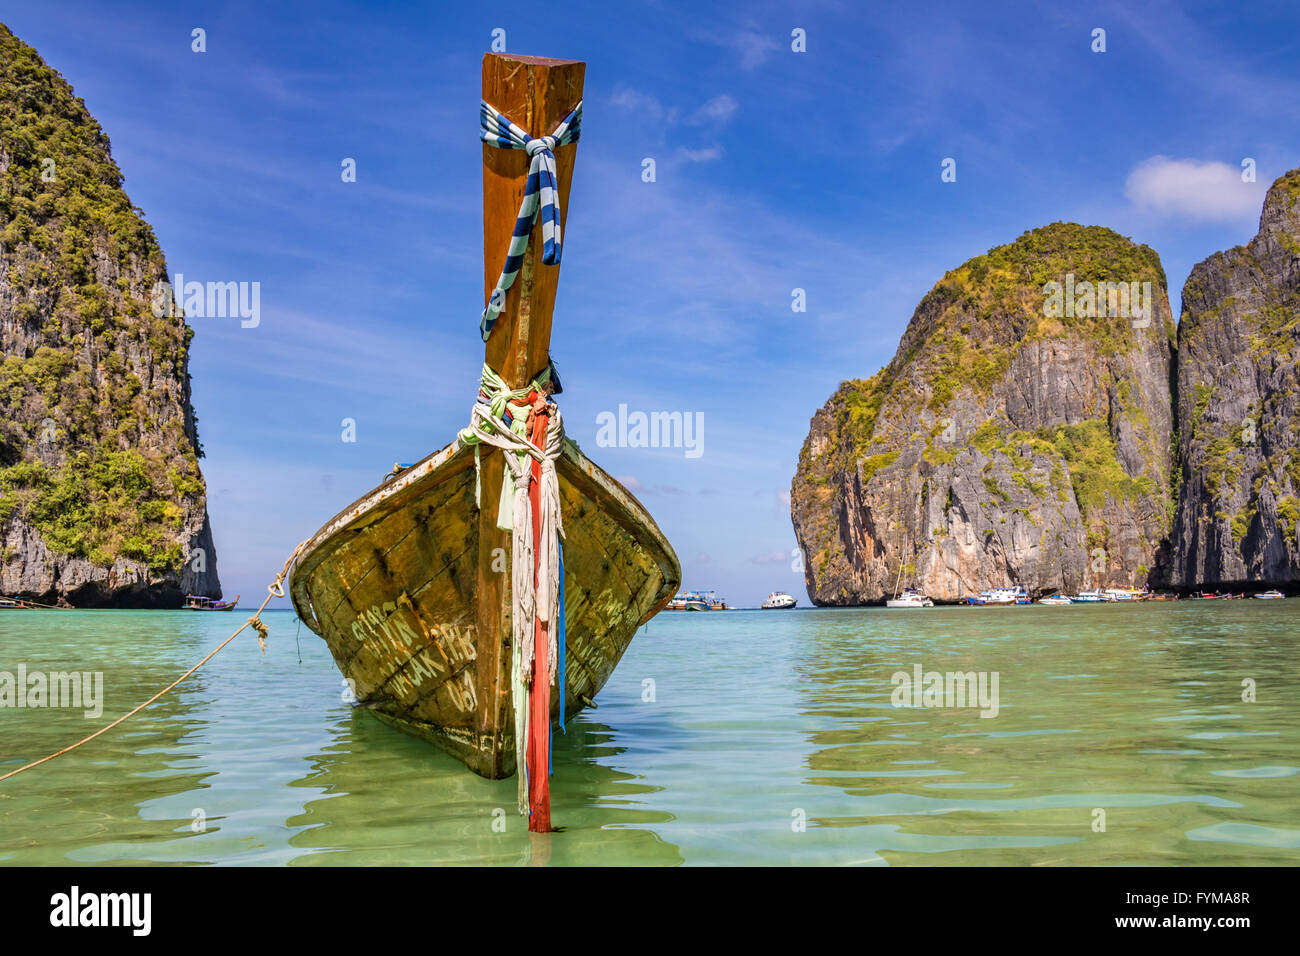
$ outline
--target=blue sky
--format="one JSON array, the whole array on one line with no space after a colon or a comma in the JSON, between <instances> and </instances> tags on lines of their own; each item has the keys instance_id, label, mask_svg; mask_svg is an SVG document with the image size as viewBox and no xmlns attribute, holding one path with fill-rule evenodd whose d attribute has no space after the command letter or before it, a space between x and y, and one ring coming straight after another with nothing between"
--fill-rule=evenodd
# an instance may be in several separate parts
<instances>
[{"instance_id":1,"label":"blue sky","mask_svg":"<svg viewBox=\"0 0 1300 956\"><path fill-rule=\"evenodd\" d=\"M448 442L466 421L483 357L477 321L483 303L478 106L481 57L501 27L509 50L588 62L582 138L568 216L552 350L563 373L566 429L601 466L633 487L677 548L688 586L715 588L734 604L753 606L774 588L807 598L793 564L788 489L810 418L843 379L870 376L892 356L915 305L945 271L1027 230L1059 219L1108 226L1160 252L1174 299L1195 262L1253 236L1266 184L1300 162L1300 18L1293 5L1104 4L744 3L535 3L449 4L4 2L0 18L68 79L109 135L130 196L156 230L172 271L193 280L261 283L261 324L246 329L234 318L195 318L191 370L221 576L227 594L255 600L293 546L380 479L395 460L413 461ZM688 459L682 449L597 448L596 417L624 402L633 410L704 413L704 454ZM340 181L344 157L357 160L357 183ZM1257 183L1239 181L1243 158L1256 161ZM957 182L941 183L941 162L956 159ZM206 30L207 53L191 52L193 28ZM807 312L792 312L792 289L806 290ZM357 442L342 442L342 419L355 419ZM641 181L644 158L656 159L656 182ZM791 50L793 29L806 31L806 53ZM1105 29L1106 52L1092 53L1094 28Z\"/></svg>"}]
</instances>

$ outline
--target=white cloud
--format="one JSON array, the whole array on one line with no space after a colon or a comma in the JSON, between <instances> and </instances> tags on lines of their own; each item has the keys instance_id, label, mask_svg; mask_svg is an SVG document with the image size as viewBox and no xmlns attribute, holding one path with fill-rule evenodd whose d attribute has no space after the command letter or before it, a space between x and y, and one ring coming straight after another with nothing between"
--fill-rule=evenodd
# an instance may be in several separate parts
<instances>
[{"instance_id":1,"label":"white cloud","mask_svg":"<svg viewBox=\"0 0 1300 956\"><path fill-rule=\"evenodd\" d=\"M1125 196L1139 208L1165 216L1180 217L1200 221L1235 222L1258 214L1263 198L1263 183L1242 183L1240 169L1219 161L1203 161L1155 156L1141 162L1130 172L1125 185Z\"/></svg>"},{"instance_id":2,"label":"white cloud","mask_svg":"<svg viewBox=\"0 0 1300 956\"><path fill-rule=\"evenodd\" d=\"M770 37L751 31L745 31L732 38L728 45L740 52L740 63L743 69L752 69L757 67L765 61L769 53L780 48L780 44Z\"/></svg>"},{"instance_id":3,"label":"white cloud","mask_svg":"<svg viewBox=\"0 0 1300 956\"><path fill-rule=\"evenodd\" d=\"M691 178L670 176L671 164L689 161L679 150L659 164L660 182L652 189L627 173L626 164L615 164L589 153L582 163L594 206L607 211L581 241L609 252L601 271L591 276L589 294L639 298L654 295L659 304L652 312L632 307L619 323L603 326L602 333L630 345L647 334L686 336L710 348L674 352L674 374L686 368L702 376L717 376L720 356L754 340L753 310L773 309L789 315L792 286L827 288L825 311L816 316L817 329L853 327L865 306L878 307L873 290L843 292L846 261L859 273L886 275L878 257L863 252L859 238L821 227L811 228L783 209L769 206L761 192L731 194L708 190ZM899 312L909 315L919 297L913 287L903 287L887 296L902 303ZM935 279L927 271L911 284L927 290ZM627 384L613 379L607 387L626 390ZM750 224L744 232L736 232L737 221ZM891 355L897 341L896 331L887 349Z\"/></svg>"},{"instance_id":4,"label":"white cloud","mask_svg":"<svg viewBox=\"0 0 1300 956\"><path fill-rule=\"evenodd\" d=\"M647 486L635 476L629 475L619 475L614 478L630 491L638 495L653 496L662 495L683 496L689 493L684 489L677 486L659 483Z\"/></svg>"},{"instance_id":5,"label":"white cloud","mask_svg":"<svg viewBox=\"0 0 1300 956\"><path fill-rule=\"evenodd\" d=\"M708 148L698 149L694 149L683 147L678 152L684 159L690 162L709 162L720 158L724 154L720 146L713 146Z\"/></svg>"},{"instance_id":6,"label":"white cloud","mask_svg":"<svg viewBox=\"0 0 1300 956\"><path fill-rule=\"evenodd\" d=\"M738 104L732 97L726 94L721 94L708 100L697 109L691 116L688 122L694 125L704 125L709 124L717 126L725 125L738 109Z\"/></svg>"},{"instance_id":7,"label":"white cloud","mask_svg":"<svg viewBox=\"0 0 1300 956\"><path fill-rule=\"evenodd\" d=\"M656 97L629 88L619 88L611 97L611 103L615 105L643 115L647 119L657 126L670 126L676 123L678 115L677 108L666 108Z\"/></svg>"}]
</instances>

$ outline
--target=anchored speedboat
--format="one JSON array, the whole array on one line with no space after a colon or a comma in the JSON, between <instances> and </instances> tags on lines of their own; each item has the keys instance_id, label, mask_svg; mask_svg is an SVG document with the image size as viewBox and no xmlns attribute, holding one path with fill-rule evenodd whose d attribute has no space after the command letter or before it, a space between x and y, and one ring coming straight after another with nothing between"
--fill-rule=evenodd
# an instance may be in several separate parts
<instances>
[{"instance_id":1,"label":"anchored speedboat","mask_svg":"<svg viewBox=\"0 0 1300 956\"><path fill-rule=\"evenodd\" d=\"M797 600L789 594L782 592L772 592L762 604L760 609L792 609L797 605Z\"/></svg>"},{"instance_id":2,"label":"anchored speedboat","mask_svg":"<svg viewBox=\"0 0 1300 956\"><path fill-rule=\"evenodd\" d=\"M976 596L970 596L966 598L966 604L980 606L1003 606L1030 603L1028 593L1023 587L1017 586L986 589Z\"/></svg>"}]
</instances>

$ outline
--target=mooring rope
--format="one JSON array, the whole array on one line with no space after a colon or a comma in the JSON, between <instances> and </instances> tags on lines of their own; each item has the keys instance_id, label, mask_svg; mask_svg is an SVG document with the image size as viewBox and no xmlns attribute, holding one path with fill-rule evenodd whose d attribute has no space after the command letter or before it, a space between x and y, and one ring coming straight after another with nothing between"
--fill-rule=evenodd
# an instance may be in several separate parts
<instances>
[{"instance_id":1,"label":"mooring rope","mask_svg":"<svg viewBox=\"0 0 1300 956\"><path fill-rule=\"evenodd\" d=\"M565 440L563 421L557 405L546 399L549 368L523 389L512 389L485 363L479 393L470 415L470 425L458 434L460 444L475 446L476 473L479 467L479 445L484 443L501 448L506 465L496 523L499 529L511 531L511 612L512 634L511 680L515 722L516 761L519 775L518 808L522 815L528 812L528 788L526 772L526 746L530 731L527 689L534 675L536 621L547 626L547 673L540 678L555 684L564 656L562 543L564 533L556 461L563 452ZM529 493L534 458L540 463L539 493L540 541L534 541L532 503ZM529 410L542 409L548 417L542 449L528 439ZM481 505L476 474L476 504ZM558 691L563 697L564 685L562 679Z\"/></svg>"},{"instance_id":2,"label":"mooring rope","mask_svg":"<svg viewBox=\"0 0 1300 956\"><path fill-rule=\"evenodd\" d=\"M475 506L481 508L481 461L479 445L484 439L477 429L493 434L502 429L507 429L520 439L525 433L527 415L531 407L527 397L532 392L541 393L552 378L552 370L550 365L531 382L519 389L510 389L506 383L486 362L482 368L480 389L475 408L482 404L486 408L478 414L471 412L471 424L459 432L457 437L461 445L474 445L475 461ZM502 530L510 530L511 499L513 485L503 486L498 525ZM506 473L506 482L513 482L512 473ZM519 449L521 465L522 455L528 449Z\"/></svg>"},{"instance_id":3,"label":"mooring rope","mask_svg":"<svg viewBox=\"0 0 1300 956\"><path fill-rule=\"evenodd\" d=\"M268 586L268 594L256 612L237 630L177 679L147 700L109 724L84 738L62 749L0 776L0 782L78 748L114 728L152 704L183 682L234 640L241 633L250 626L257 632L259 644L264 654L268 629L260 617L272 597L284 597L283 581L293 563L301 553L307 542L303 541L294 551L287 560L272 584Z\"/></svg>"},{"instance_id":4,"label":"mooring rope","mask_svg":"<svg viewBox=\"0 0 1300 956\"><path fill-rule=\"evenodd\" d=\"M506 294L520 270L529 238L540 209L543 246L542 263L549 265L559 265L562 253L562 232L554 148L579 141L582 106L581 102L566 116L549 136L533 137L485 101L480 101L480 137L484 143L500 148L526 151L531 158L525 190L501 275L482 315L480 325L482 340L486 342L505 303Z\"/></svg>"},{"instance_id":5,"label":"mooring rope","mask_svg":"<svg viewBox=\"0 0 1300 956\"><path fill-rule=\"evenodd\" d=\"M527 420L520 414L531 405L513 405L512 422L506 423L499 412L508 396L518 396L522 390L508 390L486 365L479 399L471 409L471 424L457 436L462 444L489 444L502 449L507 467L497 526L512 533L513 635L524 656L523 678L531 678L534 618L548 623L555 619L558 602L559 570L558 544L563 535L558 478L554 464L563 451L565 438L562 418L557 405L542 398L549 417L544 449L537 448L522 432ZM532 480L530 457L540 461L540 484L541 534L536 589L533 583L534 543L529 485ZM559 650L552 644L547 653L549 678L554 681ZM541 396L539 384L546 380L545 372L528 389Z\"/></svg>"}]
</instances>

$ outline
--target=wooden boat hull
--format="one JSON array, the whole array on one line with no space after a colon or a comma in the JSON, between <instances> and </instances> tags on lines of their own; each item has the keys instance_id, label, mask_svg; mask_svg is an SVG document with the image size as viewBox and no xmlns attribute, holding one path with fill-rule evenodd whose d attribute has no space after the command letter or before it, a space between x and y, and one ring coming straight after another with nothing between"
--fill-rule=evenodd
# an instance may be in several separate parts
<instances>
[{"instance_id":1,"label":"wooden boat hull","mask_svg":"<svg viewBox=\"0 0 1300 956\"><path fill-rule=\"evenodd\" d=\"M498 555L480 548L473 449L451 444L368 493L329 522L307 543L292 573L290 593L299 617L325 641L360 704L390 725L435 743L482 776L498 779L515 773L514 719L510 694L510 597L508 548ZM576 714L600 691L640 626L667 604L680 586L681 570L676 554L649 514L625 488L569 443L556 463L562 503L567 679L564 694L567 715ZM479 600L501 601L500 633L479 633ZM486 559L504 584L479 594L480 562ZM498 501L484 490L483 507L495 509ZM552 718L558 717L559 694L553 697ZM483 447L482 461L501 452Z\"/></svg>"}]
</instances>

